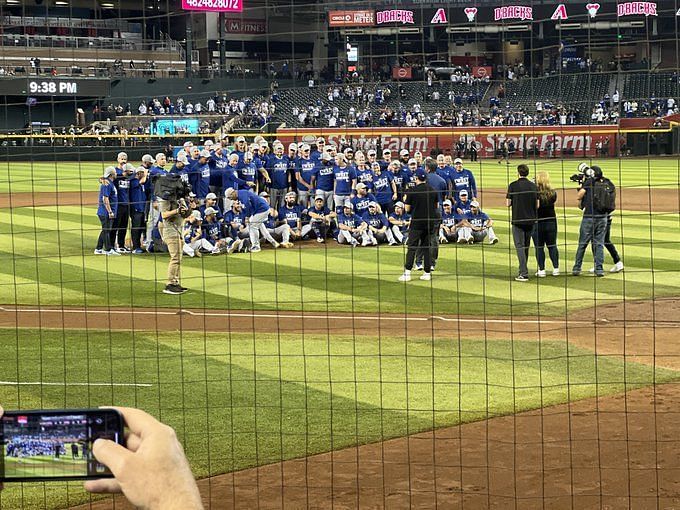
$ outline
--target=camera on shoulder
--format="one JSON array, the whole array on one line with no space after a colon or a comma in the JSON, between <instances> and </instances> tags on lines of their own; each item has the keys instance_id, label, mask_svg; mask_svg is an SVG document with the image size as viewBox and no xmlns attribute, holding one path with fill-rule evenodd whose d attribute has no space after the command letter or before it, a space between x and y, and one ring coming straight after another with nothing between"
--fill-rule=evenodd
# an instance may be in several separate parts
<instances>
[{"instance_id":1,"label":"camera on shoulder","mask_svg":"<svg viewBox=\"0 0 680 510\"><path fill-rule=\"evenodd\" d=\"M180 198L185 201L191 191L191 186L186 181L182 180L180 175L171 173L170 174L164 175L156 179L154 185L154 194L163 200L174 202L179 202Z\"/></svg>"}]
</instances>

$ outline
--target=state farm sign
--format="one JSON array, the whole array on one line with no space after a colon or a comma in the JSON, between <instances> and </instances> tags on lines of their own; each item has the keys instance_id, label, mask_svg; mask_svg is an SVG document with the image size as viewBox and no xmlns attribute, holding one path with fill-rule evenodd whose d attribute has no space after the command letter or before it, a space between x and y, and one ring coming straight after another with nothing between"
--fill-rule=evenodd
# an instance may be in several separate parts
<instances>
[{"instance_id":1,"label":"state farm sign","mask_svg":"<svg viewBox=\"0 0 680 510\"><path fill-rule=\"evenodd\" d=\"M363 10L349 11L344 10L340 11L329 11L329 27L345 27L368 26L373 26L375 23L375 12L370 10Z\"/></svg>"}]
</instances>

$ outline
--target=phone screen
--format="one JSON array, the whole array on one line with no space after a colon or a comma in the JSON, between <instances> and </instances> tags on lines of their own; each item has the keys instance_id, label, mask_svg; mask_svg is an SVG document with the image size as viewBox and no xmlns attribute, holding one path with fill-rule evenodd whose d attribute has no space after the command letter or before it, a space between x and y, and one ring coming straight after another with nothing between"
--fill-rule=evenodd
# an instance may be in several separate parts
<instances>
[{"instance_id":1,"label":"phone screen","mask_svg":"<svg viewBox=\"0 0 680 510\"><path fill-rule=\"evenodd\" d=\"M2 418L1 440L2 448L0 452L2 456L0 477L6 481L99 478L113 476L104 465L97 462L92 453L92 445L97 438L108 439L123 444L124 440L122 416L114 409L94 409L92 410L62 410L16 411L5 412Z\"/></svg>"}]
</instances>

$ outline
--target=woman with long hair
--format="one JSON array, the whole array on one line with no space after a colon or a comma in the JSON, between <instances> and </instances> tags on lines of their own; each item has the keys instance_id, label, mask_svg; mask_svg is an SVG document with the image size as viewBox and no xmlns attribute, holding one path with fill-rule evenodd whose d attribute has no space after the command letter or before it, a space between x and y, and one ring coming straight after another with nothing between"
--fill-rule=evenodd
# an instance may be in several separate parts
<instances>
[{"instance_id":1,"label":"woman with long hair","mask_svg":"<svg viewBox=\"0 0 680 510\"><path fill-rule=\"evenodd\" d=\"M532 236L535 246L538 269L535 276L542 277L546 277L545 264L546 259L544 248L547 247L548 253L553 266L552 276L559 276L559 253L557 245L557 222L555 210L555 205L557 198L557 191L552 187L548 172L542 171L536 174L536 183L538 190L539 205L538 212L538 220L533 229Z\"/></svg>"}]
</instances>

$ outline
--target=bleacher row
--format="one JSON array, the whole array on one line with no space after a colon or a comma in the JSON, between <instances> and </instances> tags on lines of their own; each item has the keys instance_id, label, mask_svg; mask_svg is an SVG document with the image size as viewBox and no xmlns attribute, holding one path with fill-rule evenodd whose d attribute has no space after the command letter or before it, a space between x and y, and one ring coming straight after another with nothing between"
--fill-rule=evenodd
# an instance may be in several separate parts
<instances>
[{"instance_id":1,"label":"bleacher row","mask_svg":"<svg viewBox=\"0 0 680 510\"><path fill-rule=\"evenodd\" d=\"M576 111L581 113L576 122L585 124L591 121L590 113L593 107L608 94L612 95L618 89L621 105L626 100L644 101L650 98L665 99L672 97L677 99L680 94L680 86L677 74L669 72L643 72L620 75L613 73L589 73L557 75L503 82L504 94L499 100L501 108L536 113L536 102L562 107L567 111ZM488 98L498 93L499 82L467 84L443 82L429 88L425 82L412 82L373 84L363 85L364 90L389 87L393 93L381 105L367 104L360 99L341 98L329 102L327 91L333 85L323 85L313 88L300 87L293 89L280 90L276 113L278 120L299 128L299 122L293 113L294 108L303 109L311 105L323 108L338 107L341 117L346 117L351 106L358 112L370 109L374 119L386 108L411 110L414 104L418 102L424 115L432 115L439 111L449 109L451 105L448 93L451 89L458 95L464 95L463 108L468 106L467 95L473 94L477 97L480 109L485 112L489 106ZM431 92L439 90L439 100L433 100ZM399 85L407 94L403 99L398 92Z\"/></svg>"}]
</instances>

